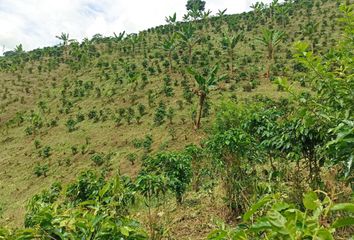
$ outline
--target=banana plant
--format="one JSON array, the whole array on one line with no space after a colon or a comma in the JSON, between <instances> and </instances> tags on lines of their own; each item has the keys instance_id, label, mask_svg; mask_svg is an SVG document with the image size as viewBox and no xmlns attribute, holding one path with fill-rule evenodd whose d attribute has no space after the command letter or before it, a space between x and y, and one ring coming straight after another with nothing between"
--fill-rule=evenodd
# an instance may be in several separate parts
<instances>
[{"instance_id":1,"label":"banana plant","mask_svg":"<svg viewBox=\"0 0 354 240\"><path fill-rule=\"evenodd\" d=\"M261 43L265 48L266 46L268 64L267 67L267 71L266 75L269 81L270 79L270 70L272 65L274 61L274 56L276 47L279 45L284 37L284 32L275 30L264 29L262 37L257 38L257 41Z\"/></svg>"},{"instance_id":2,"label":"banana plant","mask_svg":"<svg viewBox=\"0 0 354 240\"><path fill-rule=\"evenodd\" d=\"M225 80L225 75L219 76L217 74L219 69L219 65L215 65L209 72L207 77L205 77L201 74L195 70L191 68L188 69L189 73L193 76L198 86L198 89L194 90L194 92L198 97L199 95L199 109L197 117L195 121L195 129L199 129L200 127L202 114L204 105L207 98L207 96L211 87L216 85L220 80L221 82L224 78Z\"/></svg>"},{"instance_id":3,"label":"banana plant","mask_svg":"<svg viewBox=\"0 0 354 240\"><path fill-rule=\"evenodd\" d=\"M16 54L20 54L24 53L23 46L24 45L20 44L16 46L14 50L14 51Z\"/></svg>"},{"instance_id":4,"label":"banana plant","mask_svg":"<svg viewBox=\"0 0 354 240\"><path fill-rule=\"evenodd\" d=\"M308 22L302 29L304 35L308 37L309 41L310 41L311 51L314 52L314 36L317 31L319 24L320 23L314 22Z\"/></svg>"},{"instance_id":5,"label":"banana plant","mask_svg":"<svg viewBox=\"0 0 354 240\"><path fill-rule=\"evenodd\" d=\"M67 46L69 42L69 34L67 33L61 33L61 35L56 36L56 38L62 41L62 45L65 46Z\"/></svg>"},{"instance_id":6,"label":"banana plant","mask_svg":"<svg viewBox=\"0 0 354 240\"><path fill-rule=\"evenodd\" d=\"M140 38L138 34L132 34L128 35L129 42L132 48L132 52L134 56L135 55L136 49L136 45L140 42Z\"/></svg>"},{"instance_id":7,"label":"banana plant","mask_svg":"<svg viewBox=\"0 0 354 240\"><path fill-rule=\"evenodd\" d=\"M228 9L223 9L225 10L218 10L217 15L216 13L217 16L222 18L223 17L224 17L227 10Z\"/></svg>"},{"instance_id":8,"label":"banana plant","mask_svg":"<svg viewBox=\"0 0 354 240\"><path fill-rule=\"evenodd\" d=\"M225 16L225 14L227 10L228 9L223 9L225 10L218 10L218 13L217 11L216 15L219 19L219 22L220 26L223 24Z\"/></svg>"},{"instance_id":9,"label":"banana plant","mask_svg":"<svg viewBox=\"0 0 354 240\"><path fill-rule=\"evenodd\" d=\"M188 64L191 64L192 54L193 49L197 43L198 44L200 41L200 37L197 37L195 33L196 30L195 29L191 24L189 24L182 28L182 31L177 32L178 35L182 42L182 44L188 48Z\"/></svg>"},{"instance_id":10,"label":"banana plant","mask_svg":"<svg viewBox=\"0 0 354 240\"><path fill-rule=\"evenodd\" d=\"M284 29L287 23L288 23L290 18L289 17L290 9L289 5L282 5L284 6L277 7L275 10L275 18L278 23L279 23Z\"/></svg>"},{"instance_id":11,"label":"banana plant","mask_svg":"<svg viewBox=\"0 0 354 240\"><path fill-rule=\"evenodd\" d=\"M201 14L201 18L203 23L203 27L206 32L207 30L209 25L209 21L212 11L210 10L206 10L208 11L203 11Z\"/></svg>"},{"instance_id":12,"label":"banana plant","mask_svg":"<svg viewBox=\"0 0 354 240\"><path fill-rule=\"evenodd\" d=\"M63 42L60 44L63 46L64 50L64 59L67 59L68 50L68 46L71 41L73 41L69 38L69 34L67 33L61 33L61 35L55 37Z\"/></svg>"},{"instance_id":13,"label":"banana plant","mask_svg":"<svg viewBox=\"0 0 354 240\"><path fill-rule=\"evenodd\" d=\"M264 15L265 7L266 7L264 3L262 2L256 2L256 3L251 5L250 8L253 9L253 12L255 16L255 19L257 19L261 20L261 23L264 19Z\"/></svg>"},{"instance_id":14,"label":"banana plant","mask_svg":"<svg viewBox=\"0 0 354 240\"><path fill-rule=\"evenodd\" d=\"M165 17L165 19L166 23L171 25L175 25L177 21L177 14L175 13L171 16L169 16Z\"/></svg>"},{"instance_id":15,"label":"banana plant","mask_svg":"<svg viewBox=\"0 0 354 240\"><path fill-rule=\"evenodd\" d=\"M277 10L278 7L279 9L279 0L273 0L269 5L268 12L269 10L269 16L271 25L273 25L273 21L275 13Z\"/></svg>"},{"instance_id":16,"label":"banana plant","mask_svg":"<svg viewBox=\"0 0 354 240\"><path fill-rule=\"evenodd\" d=\"M122 32L117 35L114 31L113 35L114 33L114 40L117 42L121 41L121 39L122 41L125 35L125 31Z\"/></svg>"},{"instance_id":17,"label":"banana plant","mask_svg":"<svg viewBox=\"0 0 354 240\"><path fill-rule=\"evenodd\" d=\"M230 76L233 77L234 69L233 65L234 59L234 51L238 43L243 40L244 35L243 32L240 32L235 35L231 37L225 36L225 34L221 41L222 48L226 50L229 57L230 65Z\"/></svg>"},{"instance_id":18,"label":"banana plant","mask_svg":"<svg viewBox=\"0 0 354 240\"><path fill-rule=\"evenodd\" d=\"M171 75L173 70L172 61L172 54L176 47L176 34L173 34L166 37L163 42L163 49L167 52L169 61L169 72Z\"/></svg>"}]
</instances>

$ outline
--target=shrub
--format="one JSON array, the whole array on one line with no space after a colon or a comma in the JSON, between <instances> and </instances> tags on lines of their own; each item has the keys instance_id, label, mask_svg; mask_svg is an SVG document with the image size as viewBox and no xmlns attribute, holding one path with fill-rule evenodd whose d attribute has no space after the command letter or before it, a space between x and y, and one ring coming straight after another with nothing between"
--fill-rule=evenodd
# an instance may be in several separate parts
<instances>
[{"instance_id":1,"label":"shrub","mask_svg":"<svg viewBox=\"0 0 354 240\"><path fill-rule=\"evenodd\" d=\"M172 191L176 196L176 200L178 204L181 204L183 199L183 195L186 191L189 184L192 178L191 157L187 154L176 152L163 152L158 154L154 157L150 157L145 160L143 164L142 172L157 173L162 173L168 179L167 182L168 189Z\"/></svg>"},{"instance_id":2,"label":"shrub","mask_svg":"<svg viewBox=\"0 0 354 240\"><path fill-rule=\"evenodd\" d=\"M40 151L40 155L44 158L48 158L51 154L51 150L52 150L50 146L44 146L41 152Z\"/></svg>"},{"instance_id":3,"label":"shrub","mask_svg":"<svg viewBox=\"0 0 354 240\"><path fill-rule=\"evenodd\" d=\"M96 166L100 166L104 164L103 163L105 162L104 156L101 154L94 154L91 158L91 159Z\"/></svg>"},{"instance_id":4,"label":"shrub","mask_svg":"<svg viewBox=\"0 0 354 240\"><path fill-rule=\"evenodd\" d=\"M76 123L77 125L76 121L71 118L69 118L66 123L66 126L69 132L73 132L73 131L77 130Z\"/></svg>"},{"instance_id":5,"label":"shrub","mask_svg":"<svg viewBox=\"0 0 354 240\"><path fill-rule=\"evenodd\" d=\"M166 115L167 115L167 119L168 118L170 123L172 124L173 120L173 118L175 115L175 110L171 107L169 107L169 108Z\"/></svg>"},{"instance_id":6,"label":"shrub","mask_svg":"<svg viewBox=\"0 0 354 240\"><path fill-rule=\"evenodd\" d=\"M242 222L236 228L228 229L219 229L212 232L208 238L209 240L238 239L259 239L260 236L265 239L334 239L333 234L338 229L353 225L353 218L335 214L340 211L347 214L353 214L354 204L351 203L334 204L330 198L324 192L318 191L316 192L309 192L305 194L303 199L304 211L295 207L283 201L276 195L266 195L253 205L249 209L242 217ZM319 198L319 194L325 195Z\"/></svg>"},{"instance_id":7,"label":"shrub","mask_svg":"<svg viewBox=\"0 0 354 240\"><path fill-rule=\"evenodd\" d=\"M38 164L34 167L34 174L38 177L42 176L47 177L47 173L49 170L49 168L47 164L42 165Z\"/></svg>"},{"instance_id":8,"label":"shrub","mask_svg":"<svg viewBox=\"0 0 354 240\"><path fill-rule=\"evenodd\" d=\"M136 160L137 160L137 154L135 153L129 153L126 158L127 158L128 161L131 162L131 165L134 165Z\"/></svg>"},{"instance_id":9,"label":"shrub","mask_svg":"<svg viewBox=\"0 0 354 240\"><path fill-rule=\"evenodd\" d=\"M139 104L138 107L138 109L140 116L144 116L146 113L146 108L143 104Z\"/></svg>"},{"instance_id":10,"label":"shrub","mask_svg":"<svg viewBox=\"0 0 354 240\"><path fill-rule=\"evenodd\" d=\"M155 124L158 125L158 126L163 124L164 122L164 121L166 114L166 106L163 101L160 101L159 105L155 112L155 116L154 119Z\"/></svg>"}]
</instances>

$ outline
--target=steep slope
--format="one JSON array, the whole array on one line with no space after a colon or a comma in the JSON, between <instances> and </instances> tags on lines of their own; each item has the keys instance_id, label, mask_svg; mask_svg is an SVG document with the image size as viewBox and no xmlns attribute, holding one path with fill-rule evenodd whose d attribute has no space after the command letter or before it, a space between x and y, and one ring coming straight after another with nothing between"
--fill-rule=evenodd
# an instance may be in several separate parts
<instances>
[{"instance_id":1,"label":"steep slope","mask_svg":"<svg viewBox=\"0 0 354 240\"><path fill-rule=\"evenodd\" d=\"M301 65L295 64L291 59L292 44L299 40L311 41L316 52L324 52L335 44L340 35L337 19L339 15L337 1L302 1L280 6L278 11L269 16L268 11L254 12L212 18L191 23L194 32L191 39L194 44L191 57L182 38L178 38L176 46L171 55L173 68L170 72L168 52L163 47L164 40L171 34L188 27L189 23L178 23L174 26L169 25L157 27L123 39L107 38L97 35L93 39L64 46L41 49L1 58L0 89L0 191L0 222L11 225L18 226L22 224L25 203L29 197L56 181L69 182L84 169L97 168L103 171L119 171L124 174L135 176L139 168L139 161L146 153L166 149L180 149L190 143L199 143L210 125L217 103L226 98L237 99L260 95L272 98L287 97L286 93L279 91L275 85L264 77L268 63L266 51L256 39L272 22L276 29L284 31L286 36L275 52L275 63L272 68L271 79L281 75L292 79L294 75L301 75ZM220 65L222 74L229 75L228 79L219 83L208 99L210 110L202 120L202 129L194 131L193 120L198 101L192 90L197 86L187 70L190 66L204 73L216 64ZM244 39L236 46L234 64L235 74L231 77L229 56L221 44L222 36L232 36L240 31L244 31ZM163 108L167 112L171 111L172 121L166 118L160 126L154 121L156 113ZM144 149L144 143L151 144L151 151ZM42 172L46 172L45 176L36 177ZM302 83L295 82L300 90ZM137 159L133 165L129 162L133 159Z\"/></svg>"}]
</instances>

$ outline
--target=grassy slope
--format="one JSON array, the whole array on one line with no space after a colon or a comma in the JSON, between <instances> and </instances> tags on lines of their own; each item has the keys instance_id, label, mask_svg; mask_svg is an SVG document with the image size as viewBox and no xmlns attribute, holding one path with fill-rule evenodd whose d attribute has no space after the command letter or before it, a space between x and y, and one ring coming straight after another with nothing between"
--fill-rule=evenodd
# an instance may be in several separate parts
<instances>
[{"instance_id":1,"label":"grassy slope","mask_svg":"<svg viewBox=\"0 0 354 240\"><path fill-rule=\"evenodd\" d=\"M37 62L26 63L24 70L9 72L0 72L0 96L7 96L0 101L0 174L0 222L7 225L18 226L22 224L25 202L29 197L50 185L53 181L69 182L82 170L93 167L90 152L115 153L111 167L113 172L119 169L123 174L136 175L139 168L139 163L133 166L124 158L128 153L137 152L140 157L143 151L135 149L131 143L133 138L142 138L148 133L153 136L153 152L163 149L180 149L189 143L197 143L206 135L205 130L211 123L214 113L214 107L210 117L203 119L204 131L193 131L190 110L198 103L195 97L192 105L185 102L183 110L177 110L177 100L183 100L181 84L182 76L177 70L171 77L173 85L176 80L179 86L174 86L175 97L165 97L162 91L164 73L149 77L149 83L144 89L140 88L140 77L135 91L134 83L114 84L114 80L103 80L101 69L94 66L101 60L112 63L121 58L130 63L137 63L139 73L144 71L140 65L144 58L140 45L135 56L122 53L114 43L112 53L104 43L96 46L102 56L92 60L91 65L74 74L65 63L55 70L39 74L35 67L41 63ZM236 72L243 71L247 73L256 65L260 85L250 93L243 92L241 85L249 83L249 77L241 78L235 90L229 90L231 83L220 83L219 88L212 92L211 98L214 106L221 100L233 96L245 98L259 94L275 98L286 96L285 93L279 92L275 86L261 77L265 68L264 49L256 43L256 51L251 51L250 44L254 44L255 37L260 35L263 25L256 25L236 50L237 60ZM206 233L209 227L205 225L213 216L223 218L222 204L213 203L206 197L189 193L187 200L199 202L199 204L187 204L182 209L170 208L171 233L180 237L193 236L190 229L200 222L204 224L203 232ZM24 131L29 122L7 128L5 123L14 117L17 112L34 110L38 112L37 103L41 100L47 103L50 113L41 114L47 120L59 118L58 127L43 127L37 136L26 136ZM76 103L69 114L60 114L60 94L66 77L70 83L69 92L74 89L74 80L93 81L102 91L102 97L96 99L94 89L82 98L68 97ZM319 49L326 49L321 45L326 41L328 48L339 35L339 29L330 27L334 24L329 17L337 13L334 1L329 1L322 5L320 13L315 6L310 21L316 21L320 23L319 31L324 30L323 34L318 33ZM291 48L292 41L303 39L299 24L304 24L309 20L303 11L297 11L284 30L288 35L287 40L281 45L277 61L286 63L284 71L286 75L292 75L291 61L285 59L286 51ZM135 121L129 125L124 120L122 126L116 127L109 112L114 112L119 108L133 106L130 100L131 95L137 95L136 103L143 103L147 108L148 114L143 117L139 125ZM150 88L157 94L156 106L160 99L177 111L172 124L166 123L159 127L153 126L153 118L156 107L148 107L147 93ZM69 116L75 117L78 112L84 113L86 119L78 125L78 130L68 134L65 124ZM164 52L159 48L158 33L148 33L146 37L148 55L152 55L156 52ZM87 118L88 111L94 109L104 109L108 117L107 121L95 123ZM42 146L50 146L53 154L47 159L42 159L34 145L35 139L40 140ZM48 177L36 177L32 171L36 163L49 163ZM214 48L224 52L220 47L220 34L208 26L206 34L210 36ZM85 144L87 137L89 140L88 153L72 156L71 147ZM178 138L173 141L167 130L171 127L175 128ZM226 58L225 54L218 58L213 57L213 50L209 56L214 58L213 62L223 63ZM250 56L253 62L242 66L241 60L243 56ZM117 94L112 97L107 96L111 88L117 88ZM113 76L115 72L109 68L103 71ZM119 67L119 74L126 79L123 68ZM33 64L35 70L30 74L27 69ZM197 50L207 49L205 45L199 44ZM163 71L167 71L158 59L152 59L158 61ZM322 26L325 18L328 22L328 27ZM144 219L144 213L137 213L139 218ZM195 238L201 237L200 232L195 232ZM199 35L205 35L205 30L200 30ZM188 76L189 83L193 86L193 80ZM48 59L42 61L43 66ZM182 63L178 68L184 68ZM57 87L52 87L55 81ZM181 120L186 118L186 124ZM222 29L226 32L225 24ZM24 102L19 101L23 96ZM30 90L27 94L26 87ZM223 65L223 71L227 71Z\"/></svg>"}]
</instances>

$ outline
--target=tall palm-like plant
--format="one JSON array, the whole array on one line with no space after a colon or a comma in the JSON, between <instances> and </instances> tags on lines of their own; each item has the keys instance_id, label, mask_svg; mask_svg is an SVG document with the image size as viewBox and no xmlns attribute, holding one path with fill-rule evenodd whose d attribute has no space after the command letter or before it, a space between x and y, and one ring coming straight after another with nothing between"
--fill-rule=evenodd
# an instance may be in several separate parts
<instances>
[{"instance_id":1,"label":"tall palm-like plant","mask_svg":"<svg viewBox=\"0 0 354 240\"><path fill-rule=\"evenodd\" d=\"M177 32L178 35L182 41L182 45L183 43L188 49L188 64L192 63L191 62L192 56L192 52L194 47L200 40L200 38L196 36L195 32L195 28L191 25L193 24L189 24L182 28L182 31Z\"/></svg>"},{"instance_id":2,"label":"tall palm-like plant","mask_svg":"<svg viewBox=\"0 0 354 240\"><path fill-rule=\"evenodd\" d=\"M136 49L136 45L140 42L140 38L138 34L130 34L129 37L129 42L132 48L132 52L134 56L135 55Z\"/></svg>"},{"instance_id":3,"label":"tall palm-like plant","mask_svg":"<svg viewBox=\"0 0 354 240\"><path fill-rule=\"evenodd\" d=\"M219 20L218 22L220 26L223 24L227 9L221 10L219 9L217 13L216 12L216 16L217 16Z\"/></svg>"},{"instance_id":4,"label":"tall palm-like plant","mask_svg":"<svg viewBox=\"0 0 354 240\"><path fill-rule=\"evenodd\" d=\"M256 38L265 48L266 46L267 54L267 58L268 62L267 69L267 75L268 81L270 78L270 70L272 65L274 61L274 56L276 47L279 45L284 37L284 32L275 30L264 29L263 34L260 38Z\"/></svg>"},{"instance_id":5,"label":"tall palm-like plant","mask_svg":"<svg viewBox=\"0 0 354 240\"><path fill-rule=\"evenodd\" d=\"M211 10L206 10L208 11L204 11L201 13L201 17L203 25L204 30L206 31L208 30L209 22L210 17L212 12Z\"/></svg>"},{"instance_id":6,"label":"tall palm-like plant","mask_svg":"<svg viewBox=\"0 0 354 240\"><path fill-rule=\"evenodd\" d=\"M281 6L276 8L275 11L275 18L280 24L284 29L289 20L289 16L290 10L289 5L283 5Z\"/></svg>"},{"instance_id":7,"label":"tall palm-like plant","mask_svg":"<svg viewBox=\"0 0 354 240\"><path fill-rule=\"evenodd\" d=\"M175 12L173 15L165 17L165 21L168 23L166 24L175 25L177 21L177 15Z\"/></svg>"},{"instance_id":8,"label":"tall palm-like plant","mask_svg":"<svg viewBox=\"0 0 354 240\"><path fill-rule=\"evenodd\" d=\"M61 35L55 37L58 39L62 41L62 45L64 46L68 45L69 41L69 34L67 33L61 33Z\"/></svg>"},{"instance_id":9,"label":"tall palm-like plant","mask_svg":"<svg viewBox=\"0 0 354 240\"><path fill-rule=\"evenodd\" d=\"M217 75L219 68L218 64L215 67L211 69L207 76L208 77L205 77L201 74L193 69L188 69L189 73L192 74L199 88L194 91L194 92L198 97L199 95L199 108L196 120L195 121L195 128L198 129L200 128L201 119L203 111L204 104L210 89L213 86L217 83L225 78L225 76L224 75L220 76Z\"/></svg>"},{"instance_id":10,"label":"tall palm-like plant","mask_svg":"<svg viewBox=\"0 0 354 240\"><path fill-rule=\"evenodd\" d=\"M167 52L169 61L169 72L171 75L172 71L172 54L176 47L176 36L177 35L173 34L166 37L163 42L163 49Z\"/></svg>"},{"instance_id":11,"label":"tall palm-like plant","mask_svg":"<svg viewBox=\"0 0 354 240\"><path fill-rule=\"evenodd\" d=\"M254 12L255 19L258 19L262 21L264 20L264 15L263 13L265 9L265 4L262 2L256 2L256 3L251 5L250 8L253 9L253 14Z\"/></svg>"},{"instance_id":12,"label":"tall palm-like plant","mask_svg":"<svg viewBox=\"0 0 354 240\"><path fill-rule=\"evenodd\" d=\"M117 35L114 31L113 35L114 33L114 40L117 42L121 41L121 39L122 41L125 35L125 31L122 32Z\"/></svg>"},{"instance_id":13,"label":"tall palm-like plant","mask_svg":"<svg viewBox=\"0 0 354 240\"><path fill-rule=\"evenodd\" d=\"M230 76L233 77L234 69L233 65L234 59L234 50L239 42L243 39L244 35L243 32L240 32L235 35L231 37L225 36L222 38L221 42L222 48L226 50L228 54L230 63Z\"/></svg>"},{"instance_id":14,"label":"tall palm-like plant","mask_svg":"<svg viewBox=\"0 0 354 240\"><path fill-rule=\"evenodd\" d=\"M309 41L310 41L311 49L312 53L314 50L314 36L317 31L319 24L320 23L314 22L308 22L303 28L303 34L308 37Z\"/></svg>"},{"instance_id":15,"label":"tall palm-like plant","mask_svg":"<svg viewBox=\"0 0 354 240\"><path fill-rule=\"evenodd\" d=\"M14 51L16 54L20 54L24 53L23 46L24 45L20 44L16 46L14 50Z\"/></svg>"},{"instance_id":16,"label":"tall palm-like plant","mask_svg":"<svg viewBox=\"0 0 354 240\"><path fill-rule=\"evenodd\" d=\"M273 21L275 13L276 12L278 7L279 7L279 0L273 0L270 4L268 9L269 13L270 23L273 24Z\"/></svg>"},{"instance_id":17,"label":"tall palm-like plant","mask_svg":"<svg viewBox=\"0 0 354 240\"><path fill-rule=\"evenodd\" d=\"M175 12L173 15L165 17L165 20L166 22L169 26L169 30L170 32L174 32L174 27L176 26L177 22L177 15Z\"/></svg>"},{"instance_id":18,"label":"tall palm-like plant","mask_svg":"<svg viewBox=\"0 0 354 240\"><path fill-rule=\"evenodd\" d=\"M216 15L219 17L224 17L226 13L227 9L219 10L221 9L219 9Z\"/></svg>"},{"instance_id":19,"label":"tall palm-like plant","mask_svg":"<svg viewBox=\"0 0 354 240\"><path fill-rule=\"evenodd\" d=\"M60 44L63 46L64 50L64 56L65 60L67 58L68 46L70 41L69 36L69 34L67 33L61 33L61 35L55 37L63 42Z\"/></svg>"}]
</instances>

